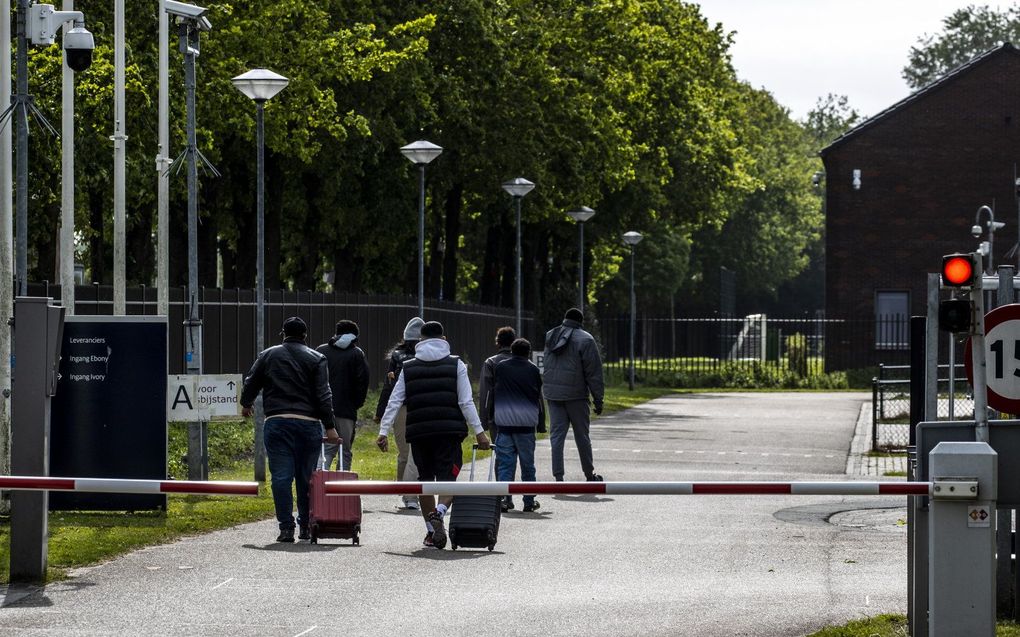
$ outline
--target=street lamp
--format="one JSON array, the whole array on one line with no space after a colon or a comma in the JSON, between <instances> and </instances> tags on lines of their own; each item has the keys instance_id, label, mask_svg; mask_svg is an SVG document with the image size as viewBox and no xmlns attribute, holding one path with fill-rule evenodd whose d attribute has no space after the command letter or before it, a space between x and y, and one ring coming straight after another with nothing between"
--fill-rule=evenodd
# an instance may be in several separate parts
<instances>
[{"instance_id":1,"label":"street lamp","mask_svg":"<svg viewBox=\"0 0 1020 637\"><path fill-rule=\"evenodd\" d=\"M283 90L289 83L288 78L266 69L255 69L234 77L231 81L240 92L256 103L257 185L256 193L257 209L257 269L256 292L256 351L260 354L265 348L264 326L265 310L265 250L264 217L264 110L265 102ZM264 423L261 395L255 402L255 480L265 481L265 449L262 443Z\"/></svg>"},{"instance_id":2,"label":"street lamp","mask_svg":"<svg viewBox=\"0 0 1020 637\"><path fill-rule=\"evenodd\" d=\"M994 232L999 229L1005 226L1005 222L996 222L994 216L994 212L988 205L983 205L977 210L975 218L975 223L972 227L971 232L975 238L979 238L983 232L980 220L981 212L987 212L989 218L985 225L988 230L988 241L980 243L979 251L989 259L986 268L986 274L994 274L994 257L993 253L994 245Z\"/></svg>"},{"instance_id":3,"label":"street lamp","mask_svg":"<svg viewBox=\"0 0 1020 637\"><path fill-rule=\"evenodd\" d=\"M424 219L425 197L425 166L441 154L443 150L440 146L424 140L418 140L402 147L400 151L405 157L419 168L419 221L418 244L419 249L418 270L418 316L424 319Z\"/></svg>"},{"instance_id":4,"label":"street lamp","mask_svg":"<svg viewBox=\"0 0 1020 637\"><path fill-rule=\"evenodd\" d=\"M536 187L534 183L522 177L517 177L502 184L502 189L512 196L516 203L516 213L515 278L516 288L515 298L516 330L519 337L522 333L522 307L521 292L522 288L521 273L521 199Z\"/></svg>"},{"instance_id":5,"label":"street lamp","mask_svg":"<svg viewBox=\"0 0 1020 637\"><path fill-rule=\"evenodd\" d=\"M643 235L638 232L630 231L623 234L622 238L624 243L629 246L631 259L630 286L630 328L629 351L630 358L629 367L629 390L633 391L634 387L635 367L635 346L636 324L636 309L634 269L635 257L635 246L642 241Z\"/></svg>"},{"instance_id":6,"label":"street lamp","mask_svg":"<svg viewBox=\"0 0 1020 637\"><path fill-rule=\"evenodd\" d=\"M594 210L586 206L582 206L579 208L566 213L578 224L579 230L579 298L578 308L583 314L584 308L585 289L584 280L584 223L591 219L595 214Z\"/></svg>"}]
</instances>

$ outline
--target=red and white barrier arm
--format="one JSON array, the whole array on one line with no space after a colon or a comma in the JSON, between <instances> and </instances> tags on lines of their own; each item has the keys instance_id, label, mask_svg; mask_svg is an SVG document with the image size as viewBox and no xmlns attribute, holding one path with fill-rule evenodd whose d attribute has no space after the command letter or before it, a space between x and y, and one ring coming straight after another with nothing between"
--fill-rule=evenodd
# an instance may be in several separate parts
<instances>
[{"instance_id":1,"label":"red and white barrier arm","mask_svg":"<svg viewBox=\"0 0 1020 637\"><path fill-rule=\"evenodd\" d=\"M230 495L257 496L259 484L255 482L150 480L137 479L72 478L62 477L0 476L0 490L35 490L133 494L150 494L171 493L205 495Z\"/></svg>"},{"instance_id":2,"label":"red and white barrier arm","mask_svg":"<svg viewBox=\"0 0 1020 637\"><path fill-rule=\"evenodd\" d=\"M823 482L425 482L365 481L333 481L325 483L326 493L332 495L428 495L467 496L476 495L495 496L537 494L581 495L586 494L627 495L829 495L859 496L880 495L930 495L932 484L927 482L867 482L863 481Z\"/></svg>"}]
</instances>

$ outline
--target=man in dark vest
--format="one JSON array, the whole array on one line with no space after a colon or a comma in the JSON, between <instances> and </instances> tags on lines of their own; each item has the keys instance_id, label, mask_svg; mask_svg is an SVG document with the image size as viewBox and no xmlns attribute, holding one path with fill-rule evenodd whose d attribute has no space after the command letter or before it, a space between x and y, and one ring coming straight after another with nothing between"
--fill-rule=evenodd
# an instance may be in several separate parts
<instances>
[{"instance_id":1,"label":"man in dark vest","mask_svg":"<svg viewBox=\"0 0 1020 637\"><path fill-rule=\"evenodd\" d=\"M431 320L421 327L421 341L415 346L415 357L404 362L381 421L377 444L382 451L388 451L388 433L402 404L406 404L406 437L411 446L413 459L419 474L419 481L455 481L463 463L462 442L467 435L469 424L481 449L488 449L490 444L475 407L466 365L457 356L452 356L441 323ZM452 497L440 495L438 505L433 496L420 496L419 501L427 532L423 545L443 549L448 541L443 519L452 501Z\"/></svg>"}]
</instances>

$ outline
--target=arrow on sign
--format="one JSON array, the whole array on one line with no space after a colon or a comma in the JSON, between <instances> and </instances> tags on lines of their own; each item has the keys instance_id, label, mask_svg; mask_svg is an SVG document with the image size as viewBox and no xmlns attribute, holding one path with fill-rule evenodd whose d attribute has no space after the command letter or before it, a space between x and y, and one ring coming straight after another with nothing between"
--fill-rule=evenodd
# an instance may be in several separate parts
<instances>
[{"instance_id":1,"label":"arrow on sign","mask_svg":"<svg viewBox=\"0 0 1020 637\"><path fill-rule=\"evenodd\" d=\"M230 390L232 390L234 389L236 385L233 381L229 381L227 384Z\"/></svg>"}]
</instances>

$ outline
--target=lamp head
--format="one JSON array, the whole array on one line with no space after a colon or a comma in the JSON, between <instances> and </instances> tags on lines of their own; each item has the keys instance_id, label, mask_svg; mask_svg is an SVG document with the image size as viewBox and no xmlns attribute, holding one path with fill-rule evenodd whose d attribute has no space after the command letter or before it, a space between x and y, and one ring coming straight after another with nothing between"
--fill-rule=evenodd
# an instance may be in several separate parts
<instances>
[{"instance_id":1,"label":"lamp head","mask_svg":"<svg viewBox=\"0 0 1020 637\"><path fill-rule=\"evenodd\" d=\"M591 219L595 214L594 210L586 206L580 206L579 208L566 212L575 222L583 223Z\"/></svg>"},{"instance_id":2,"label":"lamp head","mask_svg":"<svg viewBox=\"0 0 1020 637\"><path fill-rule=\"evenodd\" d=\"M400 151L408 160L417 165L421 165L428 164L441 154L443 150L442 147L425 140L418 140L402 147Z\"/></svg>"},{"instance_id":3,"label":"lamp head","mask_svg":"<svg viewBox=\"0 0 1020 637\"><path fill-rule=\"evenodd\" d=\"M972 236L976 238L981 236L982 232L983 232L981 226L977 224L972 226L971 231Z\"/></svg>"},{"instance_id":4,"label":"lamp head","mask_svg":"<svg viewBox=\"0 0 1020 637\"><path fill-rule=\"evenodd\" d=\"M512 196L515 197L522 197L528 194L534 189L535 185L533 182L521 177L517 177L502 184L502 189Z\"/></svg>"},{"instance_id":5,"label":"lamp head","mask_svg":"<svg viewBox=\"0 0 1020 637\"><path fill-rule=\"evenodd\" d=\"M624 233L622 238L624 243L630 246L635 246L642 241L643 237L641 233L634 231L629 231Z\"/></svg>"},{"instance_id":6,"label":"lamp head","mask_svg":"<svg viewBox=\"0 0 1020 637\"><path fill-rule=\"evenodd\" d=\"M247 97L255 101L265 101L271 99L289 85L289 79L270 70L261 68L250 70L231 79L234 86Z\"/></svg>"}]
</instances>

